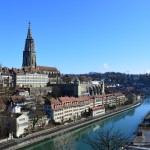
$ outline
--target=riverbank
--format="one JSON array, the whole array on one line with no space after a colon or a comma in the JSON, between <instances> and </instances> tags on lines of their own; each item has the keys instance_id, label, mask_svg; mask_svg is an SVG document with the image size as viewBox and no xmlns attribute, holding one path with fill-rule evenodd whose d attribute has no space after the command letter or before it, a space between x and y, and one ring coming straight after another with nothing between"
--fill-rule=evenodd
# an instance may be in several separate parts
<instances>
[{"instance_id":1,"label":"riverbank","mask_svg":"<svg viewBox=\"0 0 150 150\"><path fill-rule=\"evenodd\" d=\"M129 148L134 148L138 149L138 148L142 149L140 148L145 148L149 149L150 147L150 110L143 118L141 123L139 125L136 133L131 145L130 144Z\"/></svg>"},{"instance_id":2,"label":"riverbank","mask_svg":"<svg viewBox=\"0 0 150 150\"><path fill-rule=\"evenodd\" d=\"M125 111L129 110L140 105L142 103L139 103L132 105L124 107L125 108L119 108L113 111L110 111L106 113L103 115L97 117L93 117L83 120L75 122L65 125L59 126L61 127L57 127L50 129L45 130L29 135L26 137L19 139L15 139L17 140L10 141L4 144L0 144L0 149L14 150L17 149L21 148L40 141L45 140L45 139L54 137L62 133L62 132L66 132L80 128L81 128L93 123L104 119L121 113Z\"/></svg>"}]
</instances>

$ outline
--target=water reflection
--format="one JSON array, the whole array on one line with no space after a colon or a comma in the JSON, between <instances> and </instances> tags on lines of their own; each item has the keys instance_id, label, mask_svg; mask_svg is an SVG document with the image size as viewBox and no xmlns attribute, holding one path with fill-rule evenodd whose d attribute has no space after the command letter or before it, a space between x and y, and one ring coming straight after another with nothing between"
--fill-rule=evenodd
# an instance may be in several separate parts
<instances>
[{"instance_id":1,"label":"water reflection","mask_svg":"<svg viewBox=\"0 0 150 150\"><path fill-rule=\"evenodd\" d=\"M95 125L94 129L93 127L93 132L99 129L100 127L100 125Z\"/></svg>"}]
</instances>

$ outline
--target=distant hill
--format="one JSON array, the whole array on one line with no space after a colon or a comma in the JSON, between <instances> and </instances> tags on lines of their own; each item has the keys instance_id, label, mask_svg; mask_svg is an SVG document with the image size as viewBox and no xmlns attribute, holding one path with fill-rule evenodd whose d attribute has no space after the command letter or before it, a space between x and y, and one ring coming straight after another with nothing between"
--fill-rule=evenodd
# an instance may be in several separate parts
<instances>
[{"instance_id":1,"label":"distant hill","mask_svg":"<svg viewBox=\"0 0 150 150\"><path fill-rule=\"evenodd\" d=\"M99 74L99 72L89 72L88 74L90 75Z\"/></svg>"}]
</instances>

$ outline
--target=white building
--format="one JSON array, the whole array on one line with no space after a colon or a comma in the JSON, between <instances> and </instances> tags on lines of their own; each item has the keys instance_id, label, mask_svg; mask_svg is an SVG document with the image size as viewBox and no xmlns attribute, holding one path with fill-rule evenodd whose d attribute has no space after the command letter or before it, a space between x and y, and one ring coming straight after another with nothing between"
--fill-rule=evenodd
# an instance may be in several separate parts
<instances>
[{"instance_id":1,"label":"white building","mask_svg":"<svg viewBox=\"0 0 150 150\"><path fill-rule=\"evenodd\" d=\"M13 105L19 106L23 106L29 103L26 101L26 97L24 96L11 96L10 100L7 101L10 101L12 103L11 106L15 106Z\"/></svg>"},{"instance_id":2,"label":"white building","mask_svg":"<svg viewBox=\"0 0 150 150\"><path fill-rule=\"evenodd\" d=\"M115 106L123 104L126 100L126 98L124 94L120 93L114 93L114 94L90 96L85 96L76 98L74 97L61 97L57 99L53 99L47 100L50 102L45 106L45 110L48 109L46 110L50 109L49 111L51 114L51 118L56 122L61 122L69 120L77 120L75 119L81 116L85 113L89 112L89 115L94 116L100 115L106 112L104 107L106 104L110 106L116 105Z\"/></svg>"},{"instance_id":3,"label":"white building","mask_svg":"<svg viewBox=\"0 0 150 150\"><path fill-rule=\"evenodd\" d=\"M27 73L25 74L17 74L16 77L16 86L21 87L43 87L47 86L47 84L49 81L48 75L44 74L32 73L34 74Z\"/></svg>"},{"instance_id":4,"label":"white building","mask_svg":"<svg viewBox=\"0 0 150 150\"><path fill-rule=\"evenodd\" d=\"M102 107L99 107L95 106L95 99L92 97L85 96L83 97L76 98L74 97L61 97L57 100L50 100L51 110L51 118L56 122L61 122L69 120L73 120L73 122L77 118L81 116L86 112L90 112L92 108L97 109L102 109ZM99 115L106 112L105 111L105 109L103 106L103 111L100 110L101 113L99 113ZM96 114L95 112L94 115ZM48 105L47 106L48 108ZM91 114L92 116L92 113Z\"/></svg>"},{"instance_id":5,"label":"white building","mask_svg":"<svg viewBox=\"0 0 150 150\"><path fill-rule=\"evenodd\" d=\"M9 116L5 114L6 115L0 115L0 122L2 126L3 124L3 131L5 131L5 133L10 133L12 138L15 137L19 137L23 135L25 133L25 129L27 129L28 128L29 118L28 116L23 114L17 113L13 113Z\"/></svg>"},{"instance_id":6,"label":"white building","mask_svg":"<svg viewBox=\"0 0 150 150\"><path fill-rule=\"evenodd\" d=\"M18 89L16 90L17 94L18 95L28 97L29 95L29 91L27 91L24 89Z\"/></svg>"},{"instance_id":7,"label":"white building","mask_svg":"<svg viewBox=\"0 0 150 150\"><path fill-rule=\"evenodd\" d=\"M13 114L13 118L15 118L14 121L15 119L14 126L15 127L14 130L15 130L14 134L16 137L20 137L21 136L25 133L25 129L27 129L28 128L29 118L27 115L16 113L17 114Z\"/></svg>"},{"instance_id":8,"label":"white building","mask_svg":"<svg viewBox=\"0 0 150 150\"><path fill-rule=\"evenodd\" d=\"M1 74L0 72L0 86L3 87L12 87L13 85L12 76L7 74Z\"/></svg>"},{"instance_id":9,"label":"white building","mask_svg":"<svg viewBox=\"0 0 150 150\"><path fill-rule=\"evenodd\" d=\"M105 108L101 106L97 106L99 107L93 107L92 110L92 116L97 116L105 113Z\"/></svg>"},{"instance_id":10,"label":"white building","mask_svg":"<svg viewBox=\"0 0 150 150\"><path fill-rule=\"evenodd\" d=\"M12 109L12 113L21 113L21 107L19 106L14 106Z\"/></svg>"}]
</instances>

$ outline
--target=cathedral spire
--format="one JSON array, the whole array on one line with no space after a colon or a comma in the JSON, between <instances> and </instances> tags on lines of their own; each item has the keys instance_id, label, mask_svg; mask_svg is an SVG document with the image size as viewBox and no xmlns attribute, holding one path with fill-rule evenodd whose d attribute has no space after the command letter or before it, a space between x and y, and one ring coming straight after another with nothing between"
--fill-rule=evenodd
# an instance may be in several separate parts
<instances>
[{"instance_id":1,"label":"cathedral spire","mask_svg":"<svg viewBox=\"0 0 150 150\"><path fill-rule=\"evenodd\" d=\"M36 67L36 54L34 42L34 39L32 38L30 26L30 21L28 25L28 30L27 37L25 43L25 47L23 53L23 62L22 66L24 67L27 66Z\"/></svg>"},{"instance_id":2,"label":"cathedral spire","mask_svg":"<svg viewBox=\"0 0 150 150\"><path fill-rule=\"evenodd\" d=\"M28 27L27 39L32 39L31 30L30 26L30 22L29 20Z\"/></svg>"}]
</instances>

